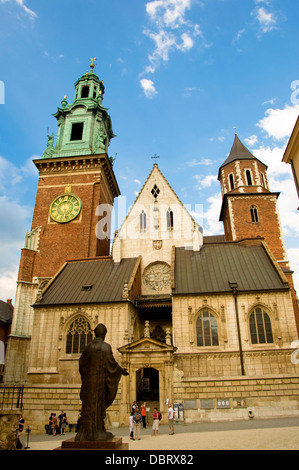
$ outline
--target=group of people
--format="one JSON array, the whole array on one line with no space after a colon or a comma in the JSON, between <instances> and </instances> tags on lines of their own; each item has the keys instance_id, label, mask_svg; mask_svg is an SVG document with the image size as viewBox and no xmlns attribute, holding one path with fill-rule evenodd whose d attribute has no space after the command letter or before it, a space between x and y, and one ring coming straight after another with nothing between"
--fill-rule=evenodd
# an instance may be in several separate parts
<instances>
[{"instance_id":1,"label":"group of people","mask_svg":"<svg viewBox=\"0 0 299 470\"><path fill-rule=\"evenodd\" d=\"M141 422L142 422L144 428L146 428L146 403L143 403L141 407L141 414L136 402L134 400L131 413L129 420L129 427L130 439L135 440L137 439L140 440L140 436ZM153 431L152 436L158 436L159 432L159 423L162 418L161 412L156 408L154 408L153 419L153 425L152 427ZM175 412L172 406L168 402L168 422L170 430L170 435L174 435L174 424Z\"/></svg>"},{"instance_id":2,"label":"group of people","mask_svg":"<svg viewBox=\"0 0 299 470\"><path fill-rule=\"evenodd\" d=\"M57 433L61 435L64 435L68 424L66 413L62 410L60 414L57 418L56 413L51 413L50 417L49 418L48 435L51 435L56 436Z\"/></svg>"}]
</instances>

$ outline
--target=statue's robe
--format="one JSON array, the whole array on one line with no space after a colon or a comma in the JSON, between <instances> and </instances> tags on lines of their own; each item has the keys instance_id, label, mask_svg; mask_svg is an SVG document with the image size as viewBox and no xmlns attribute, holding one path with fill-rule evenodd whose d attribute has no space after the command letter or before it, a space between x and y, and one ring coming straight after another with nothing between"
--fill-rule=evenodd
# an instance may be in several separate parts
<instances>
[{"instance_id":1,"label":"statue's robe","mask_svg":"<svg viewBox=\"0 0 299 470\"><path fill-rule=\"evenodd\" d=\"M82 384L80 395L82 403L82 413L80 423L80 427L75 439L77 441L98 441L107 440L113 437L112 433L107 433L104 426L104 420L106 416L106 410L113 402L117 392L118 386L123 370L121 366L115 361L110 345L104 342L102 338L95 338L92 342L87 345L83 352L79 361L79 371L81 376Z\"/></svg>"}]
</instances>

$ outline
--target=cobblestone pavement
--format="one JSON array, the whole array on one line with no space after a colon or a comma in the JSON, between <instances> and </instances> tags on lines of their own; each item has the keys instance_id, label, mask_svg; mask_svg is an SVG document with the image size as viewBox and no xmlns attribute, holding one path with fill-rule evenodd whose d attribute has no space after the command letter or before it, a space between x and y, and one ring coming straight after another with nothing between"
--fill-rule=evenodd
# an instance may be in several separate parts
<instances>
[{"instance_id":1,"label":"cobblestone pavement","mask_svg":"<svg viewBox=\"0 0 299 470\"><path fill-rule=\"evenodd\" d=\"M141 439L134 441L129 438L128 428L121 428L112 430L116 437L123 437L123 442L129 443L129 450L154 450L161 451L166 450L170 451L181 450L299 450L299 418L280 418L280 419L250 420L231 422L205 423L195 424L175 424L175 435L169 435L169 428L165 425L160 425L159 436L152 436L151 426L141 430ZM68 432L65 436L30 435L29 444L30 450L51 450L59 447L62 440L69 439L76 435ZM24 433L22 442L26 442L26 437Z\"/></svg>"}]
</instances>

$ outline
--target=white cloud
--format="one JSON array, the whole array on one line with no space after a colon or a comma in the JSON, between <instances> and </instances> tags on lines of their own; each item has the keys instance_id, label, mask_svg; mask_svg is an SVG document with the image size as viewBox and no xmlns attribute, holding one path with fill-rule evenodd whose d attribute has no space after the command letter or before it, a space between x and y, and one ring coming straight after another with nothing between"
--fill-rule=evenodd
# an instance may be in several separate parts
<instances>
[{"instance_id":1,"label":"white cloud","mask_svg":"<svg viewBox=\"0 0 299 470\"><path fill-rule=\"evenodd\" d=\"M181 45L178 45L178 48L183 51L185 51L189 50L193 47L194 43L194 42L190 36L188 34L184 33L181 37L182 41L183 41Z\"/></svg>"},{"instance_id":2,"label":"white cloud","mask_svg":"<svg viewBox=\"0 0 299 470\"><path fill-rule=\"evenodd\" d=\"M37 171L30 157L23 166L19 167L14 165L6 159L0 156L0 238L1 242L0 247L0 257L1 261L0 268L0 299L5 300L8 298L13 298L15 294L17 274L20 257L21 249L24 245L26 231L30 230L31 224L32 208L22 203L22 196L28 188L32 188L33 180L36 184L37 176Z\"/></svg>"},{"instance_id":3,"label":"white cloud","mask_svg":"<svg viewBox=\"0 0 299 470\"><path fill-rule=\"evenodd\" d=\"M268 10L267 10L262 6L260 7L256 7L251 14L254 16L259 23L260 27L260 32L262 33L266 33L270 32L274 29L277 29L277 19L274 13Z\"/></svg>"},{"instance_id":4,"label":"white cloud","mask_svg":"<svg viewBox=\"0 0 299 470\"><path fill-rule=\"evenodd\" d=\"M284 109L275 109L269 108L265 113L265 117L257 123L257 126L266 132L268 136L273 138L277 140L281 140L289 137L291 134L299 114L299 105L286 105Z\"/></svg>"},{"instance_id":5,"label":"white cloud","mask_svg":"<svg viewBox=\"0 0 299 470\"><path fill-rule=\"evenodd\" d=\"M198 161L194 159L189 162L187 162L187 164L189 167L202 166L200 165L207 166L211 165L215 162L213 160L205 158L204 158L199 161Z\"/></svg>"},{"instance_id":6,"label":"white cloud","mask_svg":"<svg viewBox=\"0 0 299 470\"><path fill-rule=\"evenodd\" d=\"M32 10L27 7L24 0L1 0L1 3L11 2L13 1L19 5L26 14L32 19L33 19L37 18L37 14Z\"/></svg>"},{"instance_id":7,"label":"white cloud","mask_svg":"<svg viewBox=\"0 0 299 470\"><path fill-rule=\"evenodd\" d=\"M192 0L154 0L146 3L146 11L150 21L150 25L142 31L145 35L154 41L154 49L148 56L149 63L140 75L141 76L148 74L154 74L161 63L169 60L170 52L178 51L186 53L194 47L195 43L195 38L200 36L204 40L202 32L198 24L193 23L187 19L187 11L191 9ZM147 97L152 97L152 94L146 94Z\"/></svg>"},{"instance_id":8,"label":"white cloud","mask_svg":"<svg viewBox=\"0 0 299 470\"><path fill-rule=\"evenodd\" d=\"M194 174L193 179L195 179L197 183L196 185L196 189L200 190L205 188L212 187L210 186L214 183L218 183L217 176L218 175L209 175L203 176L199 175L195 175Z\"/></svg>"},{"instance_id":9,"label":"white cloud","mask_svg":"<svg viewBox=\"0 0 299 470\"><path fill-rule=\"evenodd\" d=\"M31 10L25 5L24 0L16 0L17 4L21 6L26 13L32 18L36 18L37 16L37 14L33 11Z\"/></svg>"},{"instance_id":10,"label":"white cloud","mask_svg":"<svg viewBox=\"0 0 299 470\"><path fill-rule=\"evenodd\" d=\"M204 207L204 222L203 226L204 232L204 236L208 235L223 234L223 223L219 221L219 217L221 209L222 202L222 198L221 193L217 193L207 199L208 208Z\"/></svg>"},{"instance_id":11,"label":"white cloud","mask_svg":"<svg viewBox=\"0 0 299 470\"><path fill-rule=\"evenodd\" d=\"M278 199L278 203L279 211L285 237L299 237L299 213L297 210L298 204L298 200L295 186L294 181L291 174L290 174L289 178L270 178L269 182L271 186L272 191L280 192L280 195Z\"/></svg>"},{"instance_id":12,"label":"white cloud","mask_svg":"<svg viewBox=\"0 0 299 470\"><path fill-rule=\"evenodd\" d=\"M258 139L256 135L253 135L248 138L245 138L244 140L246 144L247 145L252 147L254 145L258 142Z\"/></svg>"},{"instance_id":13,"label":"white cloud","mask_svg":"<svg viewBox=\"0 0 299 470\"><path fill-rule=\"evenodd\" d=\"M140 80L140 82L141 86L147 98L153 98L157 93L156 89L155 88L154 83L153 81L149 79L144 78Z\"/></svg>"},{"instance_id":14,"label":"white cloud","mask_svg":"<svg viewBox=\"0 0 299 470\"><path fill-rule=\"evenodd\" d=\"M272 0L254 0L255 7L251 13L251 14L259 24L259 37L263 34L269 33L275 29L279 29L277 25L279 16L276 14L272 5Z\"/></svg>"},{"instance_id":15,"label":"white cloud","mask_svg":"<svg viewBox=\"0 0 299 470\"><path fill-rule=\"evenodd\" d=\"M35 156L28 159L23 166L17 167L11 163L11 162L0 155L0 191L4 193L11 191L14 187L16 185L22 182L24 178L29 177L37 177L37 170L31 160L41 157Z\"/></svg>"},{"instance_id":16,"label":"white cloud","mask_svg":"<svg viewBox=\"0 0 299 470\"><path fill-rule=\"evenodd\" d=\"M14 301L16 290L16 283L18 272L18 267L17 265L15 266L11 266L12 270L11 271L7 271L1 274L0 275L0 300L6 301L8 299L12 299L14 305Z\"/></svg>"},{"instance_id":17,"label":"white cloud","mask_svg":"<svg viewBox=\"0 0 299 470\"><path fill-rule=\"evenodd\" d=\"M263 102L262 105L274 105L274 104L277 99L278 98L273 98L269 100Z\"/></svg>"},{"instance_id":18,"label":"white cloud","mask_svg":"<svg viewBox=\"0 0 299 470\"><path fill-rule=\"evenodd\" d=\"M146 11L150 17L151 21L156 22L160 27L164 26L169 27L174 29L181 25L186 23L185 16L186 10L191 8L191 0L156 0L146 3Z\"/></svg>"},{"instance_id":19,"label":"white cloud","mask_svg":"<svg viewBox=\"0 0 299 470\"><path fill-rule=\"evenodd\" d=\"M273 177L275 179L280 178L284 175L286 177L290 177L291 173L291 169L289 165L282 163L283 153L284 155L285 146L280 147L276 146L272 147L270 146L260 145L259 147L252 150L253 155L269 167L267 173L269 178Z\"/></svg>"},{"instance_id":20,"label":"white cloud","mask_svg":"<svg viewBox=\"0 0 299 470\"><path fill-rule=\"evenodd\" d=\"M169 54L171 50L175 48L177 45L175 36L170 32L163 30L157 32L153 32L146 30L143 32L155 42L155 48L153 53L148 57L151 64L147 70L148 72L150 71L154 73L158 64L160 59L166 62L169 58Z\"/></svg>"},{"instance_id":21,"label":"white cloud","mask_svg":"<svg viewBox=\"0 0 299 470\"><path fill-rule=\"evenodd\" d=\"M235 37L234 39L233 37L232 43L234 44L238 42L241 38L245 32L245 31L244 27L243 29L240 29L237 33Z\"/></svg>"}]
</instances>

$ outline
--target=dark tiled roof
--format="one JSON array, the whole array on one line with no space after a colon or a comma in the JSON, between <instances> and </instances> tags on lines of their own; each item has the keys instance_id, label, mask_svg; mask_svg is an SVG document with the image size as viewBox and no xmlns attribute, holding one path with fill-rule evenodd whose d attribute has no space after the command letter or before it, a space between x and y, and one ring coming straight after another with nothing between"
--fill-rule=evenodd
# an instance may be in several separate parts
<instances>
[{"instance_id":1,"label":"dark tiled roof","mask_svg":"<svg viewBox=\"0 0 299 470\"><path fill-rule=\"evenodd\" d=\"M175 288L172 294L187 294L220 293L231 292L229 282L237 282L239 291L255 291L276 290L285 289L286 286L277 271L263 246L242 246L236 243L227 243L220 244L204 245L199 252L195 252L181 248L176 249L175 280Z\"/></svg>"},{"instance_id":2,"label":"dark tiled roof","mask_svg":"<svg viewBox=\"0 0 299 470\"><path fill-rule=\"evenodd\" d=\"M5 322L3 323L11 324L13 315L13 307L8 303L1 300L0 301L0 321Z\"/></svg>"},{"instance_id":3,"label":"dark tiled roof","mask_svg":"<svg viewBox=\"0 0 299 470\"><path fill-rule=\"evenodd\" d=\"M53 281L45 292L41 301L35 304L35 306L54 305L75 304L117 302L122 300L122 294L125 281L129 282L131 276L138 260L137 258L127 259L123 259L120 264L115 264L113 260L108 258L98 260L69 262Z\"/></svg>"},{"instance_id":4,"label":"dark tiled roof","mask_svg":"<svg viewBox=\"0 0 299 470\"><path fill-rule=\"evenodd\" d=\"M203 239L203 244L213 244L221 242L225 242L225 235L217 235L213 236L204 236Z\"/></svg>"},{"instance_id":5,"label":"dark tiled roof","mask_svg":"<svg viewBox=\"0 0 299 470\"><path fill-rule=\"evenodd\" d=\"M221 168L231 163L236 160L258 160L244 145L240 140L238 136L236 134L235 137L234 142L229 155L225 161L221 166L219 170L219 174Z\"/></svg>"}]
</instances>

